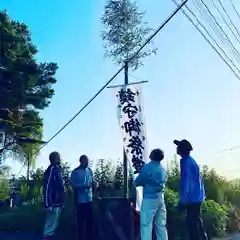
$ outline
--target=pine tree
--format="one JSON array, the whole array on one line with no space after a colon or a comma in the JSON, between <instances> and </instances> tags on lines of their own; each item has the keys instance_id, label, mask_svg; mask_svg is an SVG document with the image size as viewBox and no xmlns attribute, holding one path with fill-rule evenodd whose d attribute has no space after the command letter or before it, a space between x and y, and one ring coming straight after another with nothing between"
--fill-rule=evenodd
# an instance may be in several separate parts
<instances>
[{"instance_id":1,"label":"pine tree","mask_svg":"<svg viewBox=\"0 0 240 240\"><path fill-rule=\"evenodd\" d=\"M1 139L0 144L0 153L3 158L8 158L3 153L12 153L18 155L30 154L34 151L39 149L39 144L31 145L26 144L20 141L21 137L31 138L41 140L43 131L43 120L40 116L39 111L49 106L50 101L54 94L54 90L52 87L56 82L55 74L58 68L57 64L52 62L48 63L44 62L40 63L35 59L38 52L37 47L33 44L30 32L27 25L10 19L6 11L0 11L0 86L0 135Z\"/></svg>"}]
</instances>

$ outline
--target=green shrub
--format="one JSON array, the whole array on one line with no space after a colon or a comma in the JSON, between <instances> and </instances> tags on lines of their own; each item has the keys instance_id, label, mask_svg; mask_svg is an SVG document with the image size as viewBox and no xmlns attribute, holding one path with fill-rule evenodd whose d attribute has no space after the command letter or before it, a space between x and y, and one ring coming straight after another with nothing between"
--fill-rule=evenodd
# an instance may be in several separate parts
<instances>
[{"instance_id":1,"label":"green shrub","mask_svg":"<svg viewBox=\"0 0 240 240\"><path fill-rule=\"evenodd\" d=\"M183 240L186 239L186 228L184 218L185 217L181 214L179 214L176 208L177 205L179 201L178 194L172 190L168 189L166 189L165 192L165 199L167 211L167 226L168 230L169 240L175 239L179 239Z\"/></svg>"},{"instance_id":2,"label":"green shrub","mask_svg":"<svg viewBox=\"0 0 240 240\"><path fill-rule=\"evenodd\" d=\"M42 202L37 204L22 206L19 208L12 208L5 212L0 215L0 231L13 231L32 232L42 234L44 223L44 211ZM75 227L74 216L74 211L72 198L68 198L66 201L65 207L63 208L58 231L59 237L56 239L61 239L65 240L67 236L71 240L75 232L74 227Z\"/></svg>"},{"instance_id":3,"label":"green shrub","mask_svg":"<svg viewBox=\"0 0 240 240\"><path fill-rule=\"evenodd\" d=\"M239 218L240 214L236 207L229 205L219 204L212 200L210 200L205 202L202 208L203 216L206 229L210 236L224 236L227 230L234 231L239 229ZM17 230L32 232L37 232L41 233L44 223L44 217L43 204L38 201L37 200L35 205L22 206L18 209L11 209L7 212L3 214L0 214L0 230L19 231ZM181 239L182 240L186 239L187 232L185 224L185 219L183 214L179 214L176 209L179 200L178 195L176 192L179 181L179 173L176 167L170 176L169 187L172 189L166 188L165 195L167 210L167 224L169 236L169 240ZM74 235L75 222L73 202L73 192L69 186L66 189L66 203L61 216L60 223L59 233L61 237L69 237ZM20 194L25 201L31 200L32 198L40 200L42 197L42 186L35 181L34 184L30 184L22 183ZM122 196L122 188L116 190L108 177L106 178L101 175L98 181L103 180L102 185L104 191L100 192L100 195L105 196ZM7 186L0 188L0 198L6 197L8 193ZM134 196L134 188L130 185L130 190L131 196ZM31 221L27 221L24 219L31 219ZM234 199L238 199L237 198L235 193ZM228 195L233 199L233 195Z\"/></svg>"},{"instance_id":4,"label":"green shrub","mask_svg":"<svg viewBox=\"0 0 240 240\"><path fill-rule=\"evenodd\" d=\"M214 169L210 169L206 166L203 166L202 170L202 174L206 192L207 199L213 200L218 203L224 203L225 195L225 191L228 187L228 181L223 177L217 174L215 170Z\"/></svg>"},{"instance_id":5,"label":"green shrub","mask_svg":"<svg viewBox=\"0 0 240 240\"><path fill-rule=\"evenodd\" d=\"M1 179L0 182L0 200L5 200L9 198L10 189L9 188L8 181L4 179Z\"/></svg>"},{"instance_id":6,"label":"green shrub","mask_svg":"<svg viewBox=\"0 0 240 240\"><path fill-rule=\"evenodd\" d=\"M44 223L44 217L43 204L39 202L39 204L24 206L15 209L11 209L7 212L0 214L0 230L9 231L16 231L37 232L41 233ZM206 201L203 206L203 215L206 228L210 236L224 236L229 222L228 212L228 208L212 201ZM167 212L167 224L169 236L170 240L180 239L182 240L186 239L187 230L186 230L184 216L179 214L176 209L176 206L178 202L178 194L171 190L166 189L165 196L166 200ZM62 213L60 221L59 234L62 237L73 237L75 230L75 225L74 208L72 192L68 192L68 195L66 201L65 206Z\"/></svg>"},{"instance_id":7,"label":"green shrub","mask_svg":"<svg viewBox=\"0 0 240 240\"><path fill-rule=\"evenodd\" d=\"M220 204L217 203L212 200L207 200L209 201L205 201L202 207L202 211L204 222L205 227L209 235L212 236L221 237L226 235L227 227L229 219L228 213L228 209L226 205Z\"/></svg>"},{"instance_id":8,"label":"green shrub","mask_svg":"<svg viewBox=\"0 0 240 240\"><path fill-rule=\"evenodd\" d=\"M179 160L178 160L176 155L175 154L174 158L171 163L169 167L168 165L167 171L168 179L167 183L167 187L172 190L178 192L179 188L180 176L180 169Z\"/></svg>"},{"instance_id":9,"label":"green shrub","mask_svg":"<svg viewBox=\"0 0 240 240\"><path fill-rule=\"evenodd\" d=\"M228 228L228 232L231 233L240 232L240 209L232 205L231 206L230 204L228 213L229 217Z\"/></svg>"},{"instance_id":10,"label":"green shrub","mask_svg":"<svg viewBox=\"0 0 240 240\"><path fill-rule=\"evenodd\" d=\"M240 210L240 182L238 181L231 181L233 182L229 182L228 186L229 187L225 189L225 197L226 201L239 208Z\"/></svg>"},{"instance_id":11,"label":"green shrub","mask_svg":"<svg viewBox=\"0 0 240 240\"><path fill-rule=\"evenodd\" d=\"M42 207L39 203L35 205L22 206L19 208L10 208L6 213L6 211L0 214L0 231L16 231L37 232L41 231L41 229L43 225L43 220L44 215L43 212Z\"/></svg>"},{"instance_id":12,"label":"green shrub","mask_svg":"<svg viewBox=\"0 0 240 240\"><path fill-rule=\"evenodd\" d=\"M240 225L240 210L235 206L240 206L239 193L240 186L239 182L234 183L226 181L225 179L218 176L214 171L204 167L202 173L204 179L207 195L209 200L204 203L202 209L206 230L210 236L224 236L227 230L232 232L238 230ZM34 202L30 200L35 200L36 205L23 206L18 209L10 209L6 214L0 214L0 230L14 230L41 232L43 227L44 216L43 205L38 201L42 201L42 185L43 171L37 171L30 182L22 181L20 193L24 201ZM185 224L185 219L183 214L179 214L176 209L179 200L177 192L179 187L180 175L178 162L176 158L172 165L168 170L169 177L165 194L168 218L167 223L169 236L169 240L176 239L185 240L187 231ZM121 166L116 169L116 174L114 174L112 162L100 160L96 169L95 176L100 186L95 195L103 197L121 197L123 194ZM66 186L66 203L61 216L60 223L59 234L68 238L74 233L75 222L74 221L73 192L68 183ZM8 189L5 184L0 187L0 198L4 199L8 194ZM130 183L129 188L130 196L135 197L135 188ZM69 176L67 169L65 177ZM31 221L25 221L22 219L31 219ZM226 204L227 202L231 202L231 204Z\"/></svg>"},{"instance_id":13,"label":"green shrub","mask_svg":"<svg viewBox=\"0 0 240 240\"><path fill-rule=\"evenodd\" d=\"M219 204L211 200L207 200L209 201L205 201L202 207L202 211L204 223L207 232L209 236L214 237L218 237L225 236L227 229L229 221L229 216L228 212L229 208L225 205ZM187 230L186 231L186 226L184 218L184 215L178 213L176 207L179 201L178 194L173 191L169 189L166 189L165 194L168 218L167 223L168 231L169 235L169 239L185 239Z\"/></svg>"},{"instance_id":14,"label":"green shrub","mask_svg":"<svg viewBox=\"0 0 240 240\"><path fill-rule=\"evenodd\" d=\"M27 201L28 199L27 200L29 190L29 186L25 183L26 184L21 184L20 187L20 196L23 201Z\"/></svg>"}]
</instances>

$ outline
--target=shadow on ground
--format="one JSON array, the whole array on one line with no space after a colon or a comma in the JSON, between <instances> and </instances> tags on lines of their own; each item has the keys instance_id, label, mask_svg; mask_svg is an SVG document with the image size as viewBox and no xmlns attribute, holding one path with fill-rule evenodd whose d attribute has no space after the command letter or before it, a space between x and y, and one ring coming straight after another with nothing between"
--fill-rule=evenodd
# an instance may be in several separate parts
<instances>
[{"instance_id":1,"label":"shadow on ground","mask_svg":"<svg viewBox=\"0 0 240 240\"><path fill-rule=\"evenodd\" d=\"M0 232L0 239L3 240L42 240L42 237L38 235L34 234L30 233L32 234L26 233L20 233L16 232L12 233L12 232L10 233Z\"/></svg>"},{"instance_id":2,"label":"shadow on ground","mask_svg":"<svg viewBox=\"0 0 240 240\"><path fill-rule=\"evenodd\" d=\"M12 233L12 232L10 233L0 232L0 239L3 240L42 240L42 237L38 235L30 233L22 233L18 232ZM235 234L226 238L220 239L213 239L216 240L240 240L240 232L239 234Z\"/></svg>"},{"instance_id":3,"label":"shadow on ground","mask_svg":"<svg viewBox=\"0 0 240 240\"><path fill-rule=\"evenodd\" d=\"M240 233L236 233L238 234L234 234L228 237L219 239L213 239L216 240L240 240Z\"/></svg>"}]
</instances>

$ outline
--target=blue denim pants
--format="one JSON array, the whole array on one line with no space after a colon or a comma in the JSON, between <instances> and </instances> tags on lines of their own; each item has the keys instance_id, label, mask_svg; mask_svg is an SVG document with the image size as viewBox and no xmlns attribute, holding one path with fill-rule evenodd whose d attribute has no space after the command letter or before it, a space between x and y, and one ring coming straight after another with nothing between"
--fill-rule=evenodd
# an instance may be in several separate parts
<instances>
[{"instance_id":1,"label":"blue denim pants","mask_svg":"<svg viewBox=\"0 0 240 240\"><path fill-rule=\"evenodd\" d=\"M157 240L167 240L168 238L166 226L166 209L165 205L164 198L159 199L159 198L155 199L143 199L141 208L140 217L141 236L141 240L152 240L152 236L153 224L157 238Z\"/></svg>"}]
</instances>

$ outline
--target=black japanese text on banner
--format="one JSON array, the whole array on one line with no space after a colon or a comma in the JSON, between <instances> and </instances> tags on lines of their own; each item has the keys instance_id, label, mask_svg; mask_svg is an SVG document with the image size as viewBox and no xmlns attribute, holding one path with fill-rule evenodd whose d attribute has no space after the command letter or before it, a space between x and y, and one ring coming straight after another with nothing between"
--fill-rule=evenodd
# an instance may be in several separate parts
<instances>
[{"instance_id":1,"label":"black japanese text on banner","mask_svg":"<svg viewBox=\"0 0 240 240\"><path fill-rule=\"evenodd\" d=\"M145 164L148 158L147 151L147 143L145 123L143 108L143 102L142 93L140 85L129 85L116 88L118 119L124 150L125 150L134 179L140 171L143 164ZM142 197L142 188L137 188L137 210L139 210L141 205Z\"/></svg>"}]
</instances>

